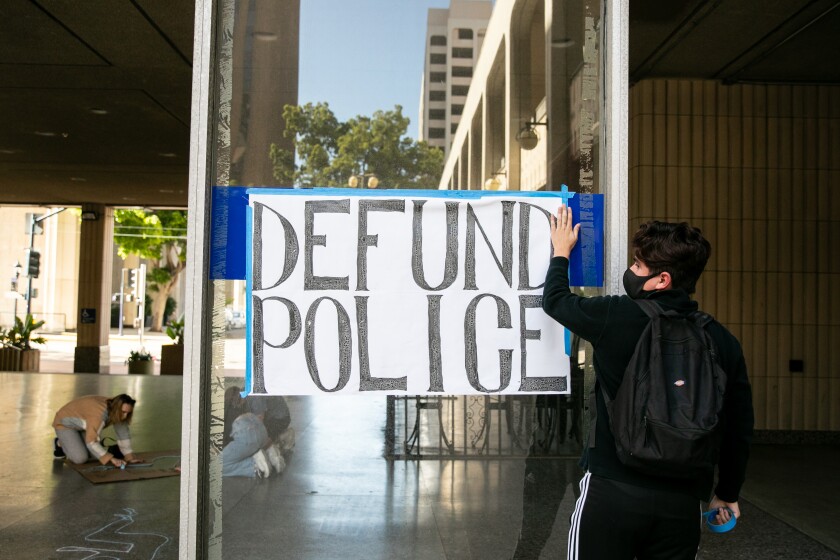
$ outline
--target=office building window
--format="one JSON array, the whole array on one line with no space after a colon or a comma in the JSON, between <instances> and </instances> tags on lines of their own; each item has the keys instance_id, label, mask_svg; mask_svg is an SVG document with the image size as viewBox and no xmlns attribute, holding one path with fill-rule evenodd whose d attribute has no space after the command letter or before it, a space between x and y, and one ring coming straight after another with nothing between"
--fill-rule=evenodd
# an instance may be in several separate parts
<instances>
[{"instance_id":1,"label":"office building window","mask_svg":"<svg viewBox=\"0 0 840 560\"><path fill-rule=\"evenodd\" d=\"M445 120L445 109L429 109L428 113L429 117L429 120Z\"/></svg>"},{"instance_id":2,"label":"office building window","mask_svg":"<svg viewBox=\"0 0 840 560\"><path fill-rule=\"evenodd\" d=\"M472 39L473 37L473 31L472 29L460 28L462 29L458 29L458 38L461 39Z\"/></svg>"},{"instance_id":3,"label":"office building window","mask_svg":"<svg viewBox=\"0 0 840 560\"><path fill-rule=\"evenodd\" d=\"M453 135L456 131L458 127L458 123L452 123L451 126L451 132Z\"/></svg>"},{"instance_id":4,"label":"office building window","mask_svg":"<svg viewBox=\"0 0 840 560\"><path fill-rule=\"evenodd\" d=\"M429 92L429 101L446 101L446 92L442 90L434 90Z\"/></svg>"},{"instance_id":5,"label":"office building window","mask_svg":"<svg viewBox=\"0 0 840 560\"><path fill-rule=\"evenodd\" d=\"M430 72L430 83L446 83L446 72Z\"/></svg>"},{"instance_id":6,"label":"office building window","mask_svg":"<svg viewBox=\"0 0 840 560\"><path fill-rule=\"evenodd\" d=\"M430 43L433 46L446 46L447 44L447 40L445 36L437 35L431 36Z\"/></svg>"},{"instance_id":7,"label":"office building window","mask_svg":"<svg viewBox=\"0 0 840 560\"><path fill-rule=\"evenodd\" d=\"M463 113L464 105L462 104L455 104L451 105L451 114L454 115L460 115Z\"/></svg>"},{"instance_id":8,"label":"office building window","mask_svg":"<svg viewBox=\"0 0 840 560\"><path fill-rule=\"evenodd\" d=\"M451 88L451 92L453 96L466 96L469 90L469 86L465 85L453 85Z\"/></svg>"},{"instance_id":9,"label":"office building window","mask_svg":"<svg viewBox=\"0 0 840 560\"><path fill-rule=\"evenodd\" d=\"M430 53L430 64L446 64L446 54L440 53Z\"/></svg>"},{"instance_id":10,"label":"office building window","mask_svg":"<svg viewBox=\"0 0 840 560\"><path fill-rule=\"evenodd\" d=\"M430 128L428 136L429 139L441 139L445 138L445 128Z\"/></svg>"},{"instance_id":11,"label":"office building window","mask_svg":"<svg viewBox=\"0 0 840 560\"><path fill-rule=\"evenodd\" d=\"M473 48L452 47L452 58L463 58L472 59L473 55Z\"/></svg>"},{"instance_id":12,"label":"office building window","mask_svg":"<svg viewBox=\"0 0 840 560\"><path fill-rule=\"evenodd\" d=\"M473 77L473 67L456 66L452 66L452 77Z\"/></svg>"}]
</instances>

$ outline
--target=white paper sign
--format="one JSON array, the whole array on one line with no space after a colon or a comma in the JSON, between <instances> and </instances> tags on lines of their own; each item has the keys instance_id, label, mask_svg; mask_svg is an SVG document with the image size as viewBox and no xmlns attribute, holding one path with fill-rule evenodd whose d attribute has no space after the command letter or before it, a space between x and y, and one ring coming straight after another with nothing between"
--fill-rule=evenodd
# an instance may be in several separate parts
<instances>
[{"instance_id":1,"label":"white paper sign","mask_svg":"<svg viewBox=\"0 0 840 560\"><path fill-rule=\"evenodd\" d=\"M500 193L421 191L363 191L340 189L250 191L250 240L248 332L249 360L246 385L256 394L302 395L369 392L388 394L488 394L569 393L569 366L564 328L542 312L542 288L551 255L548 215L573 193Z\"/></svg>"}]
</instances>

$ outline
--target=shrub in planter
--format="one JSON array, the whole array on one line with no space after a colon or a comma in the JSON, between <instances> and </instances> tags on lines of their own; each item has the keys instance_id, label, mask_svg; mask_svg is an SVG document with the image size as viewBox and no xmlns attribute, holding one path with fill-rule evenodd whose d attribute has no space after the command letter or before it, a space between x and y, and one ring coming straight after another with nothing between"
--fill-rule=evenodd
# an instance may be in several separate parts
<instances>
[{"instance_id":1,"label":"shrub in planter","mask_svg":"<svg viewBox=\"0 0 840 560\"><path fill-rule=\"evenodd\" d=\"M24 319L15 316L15 325L7 331L3 331L0 337L4 349L3 352L2 363L16 368L8 371L27 371L38 372L40 365L40 350L32 348L31 344L43 344L47 340L39 336L33 336L33 333L44 325L44 320L35 321L31 314L27 314ZM17 364L13 355L18 353Z\"/></svg>"},{"instance_id":2,"label":"shrub in planter","mask_svg":"<svg viewBox=\"0 0 840 560\"><path fill-rule=\"evenodd\" d=\"M129 374L145 374L149 375L154 373L154 359L151 353L144 348L130 351L129 356L126 362Z\"/></svg>"}]
</instances>

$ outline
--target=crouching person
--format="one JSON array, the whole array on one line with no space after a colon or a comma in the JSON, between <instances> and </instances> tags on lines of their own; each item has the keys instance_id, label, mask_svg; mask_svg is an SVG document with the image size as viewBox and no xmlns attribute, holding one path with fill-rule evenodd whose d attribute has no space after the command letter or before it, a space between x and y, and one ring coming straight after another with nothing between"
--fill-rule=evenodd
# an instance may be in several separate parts
<instances>
[{"instance_id":1,"label":"crouching person","mask_svg":"<svg viewBox=\"0 0 840 560\"><path fill-rule=\"evenodd\" d=\"M76 464L85 463L92 457L104 465L110 464L116 467L121 467L125 464L139 462L132 450L129 426L131 422L136 401L128 395L121 394L111 398L104 396L92 395L80 397L66 404L58 410L53 421L56 437L54 441L54 459L67 459ZM114 426L118 446L124 458L117 458L101 445L101 432L108 426Z\"/></svg>"},{"instance_id":2,"label":"crouching person","mask_svg":"<svg viewBox=\"0 0 840 560\"><path fill-rule=\"evenodd\" d=\"M222 473L224 477L245 477L268 478L273 471L279 474L285 469L285 463L278 449L273 445L263 421L253 413L246 411L245 401L240 397L240 387L229 387L225 394L225 425L222 456L223 462Z\"/></svg>"}]
</instances>

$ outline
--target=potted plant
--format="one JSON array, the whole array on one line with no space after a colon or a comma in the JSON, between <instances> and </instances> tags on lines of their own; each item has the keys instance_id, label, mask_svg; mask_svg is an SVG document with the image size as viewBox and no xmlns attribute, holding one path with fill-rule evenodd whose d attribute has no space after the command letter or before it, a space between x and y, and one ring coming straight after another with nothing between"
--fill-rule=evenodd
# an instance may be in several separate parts
<instances>
[{"instance_id":1,"label":"potted plant","mask_svg":"<svg viewBox=\"0 0 840 560\"><path fill-rule=\"evenodd\" d=\"M161 350L161 356L160 375L183 375L184 345L183 339L184 335L184 318L176 321L171 321L167 326L166 333L174 344L162 345Z\"/></svg>"},{"instance_id":2,"label":"potted plant","mask_svg":"<svg viewBox=\"0 0 840 560\"><path fill-rule=\"evenodd\" d=\"M20 371L20 363L21 351L17 348L11 346L11 339L10 332L0 327L0 371Z\"/></svg>"},{"instance_id":3,"label":"potted plant","mask_svg":"<svg viewBox=\"0 0 840 560\"><path fill-rule=\"evenodd\" d=\"M129 374L145 374L150 375L154 373L154 359L151 353L144 348L130 351L128 358L126 362Z\"/></svg>"},{"instance_id":4,"label":"potted plant","mask_svg":"<svg viewBox=\"0 0 840 560\"><path fill-rule=\"evenodd\" d=\"M31 314L27 314L24 319L15 316L15 324L9 331L4 331L0 337L4 348L2 362L11 371L38 372L40 367L40 349L32 348L31 344L43 344L47 340L39 336L33 336L34 332L46 323L42 320L36 322ZM17 359L13 356L17 354Z\"/></svg>"}]
</instances>

